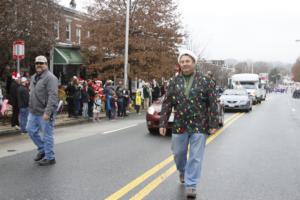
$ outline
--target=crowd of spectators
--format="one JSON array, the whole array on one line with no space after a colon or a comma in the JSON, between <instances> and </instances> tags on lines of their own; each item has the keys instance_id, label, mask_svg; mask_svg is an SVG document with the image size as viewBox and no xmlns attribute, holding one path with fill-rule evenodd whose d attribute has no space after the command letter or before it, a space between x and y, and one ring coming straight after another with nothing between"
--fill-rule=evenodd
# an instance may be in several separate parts
<instances>
[{"instance_id":1,"label":"crowd of spectators","mask_svg":"<svg viewBox=\"0 0 300 200\"><path fill-rule=\"evenodd\" d=\"M159 85L156 80L151 80L151 82L146 82L142 80L139 80L139 85L134 89L124 89L122 80L115 84L112 80L102 81L98 79L86 79L86 80L73 76L67 85L59 85L58 91L59 99L57 112L60 114L64 112L67 113L69 118L76 118L81 117L92 120L96 122L100 121L100 113L104 113L109 120L114 120L128 116L128 112L135 112L140 115L141 109L147 109L151 104L165 93L166 85L166 81ZM8 68L8 73L2 74L0 85L0 116L4 117L7 109L11 106L12 110L11 121L11 126L26 133L25 127L28 113L29 89L30 77L28 73L25 73L21 76L15 72L9 72Z\"/></svg>"}]
</instances>

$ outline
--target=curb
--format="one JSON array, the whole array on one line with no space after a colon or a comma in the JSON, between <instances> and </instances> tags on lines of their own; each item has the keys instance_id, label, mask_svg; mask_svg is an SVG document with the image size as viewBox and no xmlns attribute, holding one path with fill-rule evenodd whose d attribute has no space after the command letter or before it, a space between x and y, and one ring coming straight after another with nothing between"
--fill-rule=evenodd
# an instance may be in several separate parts
<instances>
[{"instance_id":1,"label":"curb","mask_svg":"<svg viewBox=\"0 0 300 200\"><path fill-rule=\"evenodd\" d=\"M81 124L91 122L91 120L89 119L77 118L79 119L75 119L68 121L66 121L62 120L56 123L55 123L54 127L63 127L77 124ZM17 130L13 128L6 130L0 130L0 136L14 135L18 135L20 134L20 130ZM106 117L104 116L99 117L102 119Z\"/></svg>"},{"instance_id":2,"label":"curb","mask_svg":"<svg viewBox=\"0 0 300 200\"><path fill-rule=\"evenodd\" d=\"M64 127L72 125L81 124L89 123L93 121L89 119L80 118L76 119L75 117L75 119L68 121L60 120L55 123L54 127ZM0 137L2 136L6 136L19 135L20 133L20 131L13 128L6 130L0 130ZM100 119L105 119L106 117L105 113L104 115L100 116ZM128 113L129 116L134 113L134 112L132 113ZM144 113L144 111L141 111L141 113Z\"/></svg>"}]
</instances>

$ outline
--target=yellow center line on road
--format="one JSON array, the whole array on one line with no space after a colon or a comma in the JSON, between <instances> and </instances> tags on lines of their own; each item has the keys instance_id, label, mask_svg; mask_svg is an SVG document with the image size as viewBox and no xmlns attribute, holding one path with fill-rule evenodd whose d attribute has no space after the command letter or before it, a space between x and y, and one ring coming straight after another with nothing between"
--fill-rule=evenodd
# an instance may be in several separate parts
<instances>
[{"instance_id":1,"label":"yellow center line on road","mask_svg":"<svg viewBox=\"0 0 300 200\"><path fill-rule=\"evenodd\" d=\"M224 125L226 126L224 126L220 129L214 134L207 138L206 143L206 145L210 143L213 140L225 130L223 129L225 129L232 124L232 123L245 114L246 113L237 113L237 115L235 115L229 120L232 120Z\"/></svg>"},{"instance_id":2,"label":"yellow center line on road","mask_svg":"<svg viewBox=\"0 0 300 200\"><path fill-rule=\"evenodd\" d=\"M169 157L153 167L140 176L133 180L123 187L111 195L104 199L107 200L118 200L130 191L139 185L147 179L156 173L167 165L173 161L173 155L169 156ZM225 120L225 125L237 116L240 114L238 113L237 113Z\"/></svg>"},{"instance_id":3,"label":"yellow center line on road","mask_svg":"<svg viewBox=\"0 0 300 200\"><path fill-rule=\"evenodd\" d=\"M149 194L156 188L171 175L176 172L176 166L174 165L172 165L169 169L160 175L155 179L152 181L141 190L135 195L131 198L129 199L132 200L140 200L147 196ZM206 146L208 144L220 134L225 128L229 126L235 121L239 118L245 114L243 113L241 113L237 115L233 115L235 116L230 119L233 119L224 126L224 127L219 130L213 135L208 138L206 142Z\"/></svg>"}]
</instances>

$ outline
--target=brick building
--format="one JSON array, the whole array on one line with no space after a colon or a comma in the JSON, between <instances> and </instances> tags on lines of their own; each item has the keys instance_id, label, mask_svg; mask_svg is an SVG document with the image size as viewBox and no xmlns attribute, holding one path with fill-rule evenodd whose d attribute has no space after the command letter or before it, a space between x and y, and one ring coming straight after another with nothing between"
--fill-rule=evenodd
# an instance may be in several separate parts
<instances>
[{"instance_id":1,"label":"brick building","mask_svg":"<svg viewBox=\"0 0 300 200\"><path fill-rule=\"evenodd\" d=\"M54 29L56 36L57 43L54 48L52 48L50 55L51 62L50 63L50 69L59 79L64 85L73 75L80 76L85 76L85 62L82 55L80 51L80 45L83 39L90 36L89 31L84 28L84 22L90 18L86 14L76 10L76 6L72 5L71 4L70 8L66 7L62 7L61 20L56 23Z\"/></svg>"}]
</instances>

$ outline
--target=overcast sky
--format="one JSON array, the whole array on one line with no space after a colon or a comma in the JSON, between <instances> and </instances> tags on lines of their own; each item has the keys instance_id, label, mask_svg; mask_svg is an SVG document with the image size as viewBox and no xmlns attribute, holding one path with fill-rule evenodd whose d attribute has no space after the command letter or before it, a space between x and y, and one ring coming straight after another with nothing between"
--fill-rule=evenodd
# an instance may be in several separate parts
<instances>
[{"instance_id":1,"label":"overcast sky","mask_svg":"<svg viewBox=\"0 0 300 200\"><path fill-rule=\"evenodd\" d=\"M223 0L178 0L183 23L185 30L190 32L195 51L207 59L225 59L232 58L240 60L267 61L279 61L293 63L300 54L300 42L295 42L296 38L300 40L300 14L299 9L300 3L295 0ZM76 0L78 7L81 8L92 0ZM68 6L70 0L60 0L62 4Z\"/></svg>"}]
</instances>

